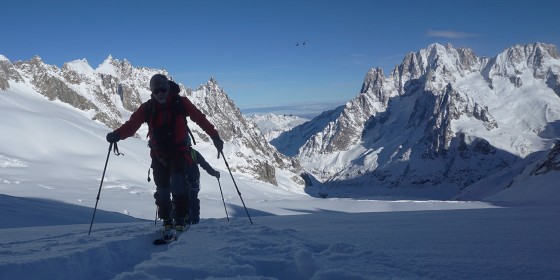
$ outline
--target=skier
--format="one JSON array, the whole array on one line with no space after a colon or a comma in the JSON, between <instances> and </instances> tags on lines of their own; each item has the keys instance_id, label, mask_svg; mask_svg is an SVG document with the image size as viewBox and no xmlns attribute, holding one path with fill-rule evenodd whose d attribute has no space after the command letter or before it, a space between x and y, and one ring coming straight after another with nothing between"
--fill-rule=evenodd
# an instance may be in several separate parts
<instances>
[{"instance_id":1,"label":"skier","mask_svg":"<svg viewBox=\"0 0 560 280\"><path fill-rule=\"evenodd\" d=\"M165 75L155 74L150 80L151 99L141 105L131 116L129 120L116 130L107 134L106 138L108 142L114 143L134 135L143 123L147 122L149 129L148 134L152 169L156 186L155 201L158 208L158 215L163 221L164 228L162 232L163 240L171 240L175 234L174 230L181 231L185 228L188 213L187 205L188 195L185 188L185 175L188 167L194 164L185 139L189 137L186 116L199 125L211 138L218 152L218 159L223 149L223 143L218 132L201 111L193 105L188 98L179 96L180 88L175 82L169 81ZM173 201L169 198L173 195Z\"/></svg>"},{"instance_id":2,"label":"skier","mask_svg":"<svg viewBox=\"0 0 560 280\"><path fill-rule=\"evenodd\" d=\"M210 175L216 177L218 180L220 177L220 173L211 167L209 163L205 159L198 151L191 147L190 151L193 164L188 166L186 172L187 187L188 191L189 200L188 204L189 210L189 220L190 224L197 224L200 219L200 201L198 198L198 194L200 190L200 172L198 166L199 165ZM190 144L190 138L186 141Z\"/></svg>"}]
</instances>

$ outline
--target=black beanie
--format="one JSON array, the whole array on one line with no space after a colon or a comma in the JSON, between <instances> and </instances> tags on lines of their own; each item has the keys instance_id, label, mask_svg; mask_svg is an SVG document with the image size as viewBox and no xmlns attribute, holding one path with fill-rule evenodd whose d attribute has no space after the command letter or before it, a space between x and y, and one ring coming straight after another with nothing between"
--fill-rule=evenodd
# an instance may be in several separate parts
<instances>
[{"instance_id":1,"label":"black beanie","mask_svg":"<svg viewBox=\"0 0 560 280\"><path fill-rule=\"evenodd\" d=\"M154 91L158 89L163 88L167 90L169 89L169 85L168 80L166 76L161 74L154 74L150 80L150 91L154 92Z\"/></svg>"}]
</instances>

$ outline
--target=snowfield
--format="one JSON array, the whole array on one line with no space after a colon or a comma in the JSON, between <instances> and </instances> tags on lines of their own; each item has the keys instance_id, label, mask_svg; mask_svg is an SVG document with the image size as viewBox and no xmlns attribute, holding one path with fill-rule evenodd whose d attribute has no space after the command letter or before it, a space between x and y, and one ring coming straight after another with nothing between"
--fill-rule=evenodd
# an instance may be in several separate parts
<instances>
[{"instance_id":1,"label":"snowfield","mask_svg":"<svg viewBox=\"0 0 560 280\"><path fill-rule=\"evenodd\" d=\"M560 212L559 206L519 207L496 207L439 211L407 211L359 213L349 213L321 210L310 210L307 215L269 216L254 216L252 225L241 210L229 222L225 219L205 219L180 236L178 241L166 245L156 246L151 243L159 234L153 220L138 220L117 213L99 212L90 237L88 234L90 209L51 201L18 198L1 195L2 217L0 233L0 274L3 279L388 279L558 279L560 275L559 256L560 248L558 219ZM393 202L410 207L423 202ZM37 221L24 213L37 211ZM480 203L472 202L462 206L482 207ZM440 210L445 208L453 203L439 203Z\"/></svg>"},{"instance_id":2,"label":"snowfield","mask_svg":"<svg viewBox=\"0 0 560 280\"><path fill-rule=\"evenodd\" d=\"M302 124L310 120L292 115L279 115L272 113L268 113L266 114L254 114L246 116L247 119L250 120L256 124L262 132L265 139L269 142L279 136L282 132L287 131L298 125Z\"/></svg>"}]
</instances>

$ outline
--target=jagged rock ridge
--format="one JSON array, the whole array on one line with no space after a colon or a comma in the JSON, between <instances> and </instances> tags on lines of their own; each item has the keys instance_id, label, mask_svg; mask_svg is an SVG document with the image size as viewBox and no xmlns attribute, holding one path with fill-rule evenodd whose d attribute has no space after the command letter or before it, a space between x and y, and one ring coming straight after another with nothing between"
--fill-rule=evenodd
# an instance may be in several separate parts
<instances>
[{"instance_id":1,"label":"jagged rock ridge","mask_svg":"<svg viewBox=\"0 0 560 280\"><path fill-rule=\"evenodd\" d=\"M333 186L356 185L393 187L447 185L455 189L454 193L492 174L506 169L534 152L549 149L558 133L554 123L560 119L560 99L558 95L560 68L560 57L555 46L539 43L522 46L516 45L492 58L477 57L471 49L434 44L417 52L406 55L402 62L386 77L380 68L372 68L366 75L359 95L345 105L283 134L272 143L282 152L297 157L305 168L321 181Z\"/></svg>"},{"instance_id":2,"label":"jagged rock ridge","mask_svg":"<svg viewBox=\"0 0 560 280\"><path fill-rule=\"evenodd\" d=\"M38 55L29 61L19 61L12 64L5 56L0 56L0 90L10 91L10 83L25 84L48 99L61 101L81 110L91 113L92 119L107 125L111 129L115 129L127 120L129 114L150 98L149 81L154 74L161 73L171 77L167 71L142 67L136 67L126 60L120 61L110 56L94 70L85 59L68 62L61 67L45 64ZM207 116L216 127L223 139L228 143L224 152L228 156L242 158L230 166L233 170L243 172L259 180L277 185L276 172L280 171L289 174L295 186L303 186L303 180L299 175L303 171L297 160L288 158L277 152L264 138L254 123L246 121L232 101L212 77L209 82L194 91L181 85L181 93L188 96ZM192 129L197 136L197 141L212 142L195 124L191 123ZM236 148L228 148L231 144Z\"/></svg>"}]
</instances>

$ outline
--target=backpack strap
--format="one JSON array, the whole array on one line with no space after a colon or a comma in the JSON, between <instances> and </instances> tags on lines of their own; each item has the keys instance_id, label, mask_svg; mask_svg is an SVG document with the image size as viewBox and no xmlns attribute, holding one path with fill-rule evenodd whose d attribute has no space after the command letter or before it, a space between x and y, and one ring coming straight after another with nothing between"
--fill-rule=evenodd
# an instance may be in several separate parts
<instances>
[{"instance_id":1,"label":"backpack strap","mask_svg":"<svg viewBox=\"0 0 560 280\"><path fill-rule=\"evenodd\" d=\"M192 140L193 141L193 145L196 145L196 141L192 132L188 126L187 124L187 131L189 135L189 136Z\"/></svg>"},{"instance_id":2,"label":"backpack strap","mask_svg":"<svg viewBox=\"0 0 560 280\"><path fill-rule=\"evenodd\" d=\"M182 115L185 119L186 128L188 136L192 139L193 145L196 145L196 141L193 134L188 125L188 120L186 119L189 115L183 104L181 100L181 96L179 95L180 89L179 85L173 81L169 81L170 88L169 89L171 95L172 93L173 97L172 104L174 113L177 115Z\"/></svg>"},{"instance_id":3,"label":"backpack strap","mask_svg":"<svg viewBox=\"0 0 560 280\"><path fill-rule=\"evenodd\" d=\"M155 115L155 107L153 103L154 102L153 99L151 99L147 101L145 107L145 118L144 122L148 124L148 131L146 137L149 137L152 129L153 120Z\"/></svg>"},{"instance_id":4,"label":"backpack strap","mask_svg":"<svg viewBox=\"0 0 560 280\"><path fill-rule=\"evenodd\" d=\"M172 98L172 105L171 103L172 109L172 115L173 119L174 119L179 116L185 119L185 124L187 133L187 137L190 137L196 146L196 142L192 133L188 125L188 121L187 119L188 113L183 105L182 101L181 100L181 96L177 93L179 92L174 92Z\"/></svg>"}]
</instances>

